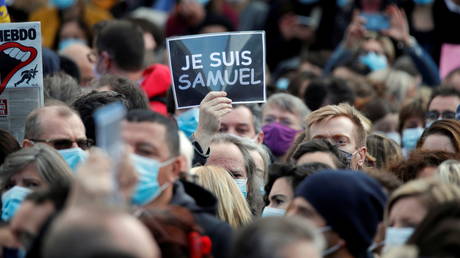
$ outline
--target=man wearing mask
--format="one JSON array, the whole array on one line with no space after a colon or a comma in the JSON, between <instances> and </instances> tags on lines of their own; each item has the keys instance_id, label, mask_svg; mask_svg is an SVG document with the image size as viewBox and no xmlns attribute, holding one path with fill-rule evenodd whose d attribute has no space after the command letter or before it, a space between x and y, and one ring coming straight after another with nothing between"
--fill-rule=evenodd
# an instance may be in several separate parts
<instances>
[{"instance_id":1,"label":"man wearing mask","mask_svg":"<svg viewBox=\"0 0 460 258\"><path fill-rule=\"evenodd\" d=\"M276 157L283 158L287 151L291 146L294 141L296 136L303 128L303 118L311 112L300 99L289 94L282 93L278 93L271 96L263 107L262 114L262 130L264 134L264 143Z\"/></svg>"},{"instance_id":2,"label":"man wearing mask","mask_svg":"<svg viewBox=\"0 0 460 258\"><path fill-rule=\"evenodd\" d=\"M181 163L179 159L179 136L177 127L174 121L159 114L148 110L135 110L129 112L126 120L122 126L122 136L125 143L132 148L134 153L132 157L139 179L131 201L135 205L148 208L166 205L176 205L184 207L190 210L199 224L204 230L205 234L211 238L213 246L212 250L214 257L224 257L228 250L231 240L232 231L229 225L219 220L215 217L217 201L213 195L195 184L179 180L179 176L181 172Z\"/></svg>"},{"instance_id":3,"label":"man wearing mask","mask_svg":"<svg viewBox=\"0 0 460 258\"><path fill-rule=\"evenodd\" d=\"M445 88L441 87L433 91L431 98L428 105L428 110L426 114L426 127L430 127L433 122L437 120L448 119L455 119L456 115L456 111L459 104L460 106L460 92L453 88Z\"/></svg>"},{"instance_id":4,"label":"man wearing mask","mask_svg":"<svg viewBox=\"0 0 460 258\"><path fill-rule=\"evenodd\" d=\"M331 105L325 106L309 114L306 118L306 135L305 140L320 139L324 139L329 141L334 145L336 145L346 158L348 162L348 167L355 170L361 169L364 165L367 153L366 142L367 135L371 127L371 122L357 110L348 104L343 103L338 105Z\"/></svg>"},{"instance_id":5,"label":"man wearing mask","mask_svg":"<svg viewBox=\"0 0 460 258\"><path fill-rule=\"evenodd\" d=\"M36 143L45 143L56 149L74 172L78 164L87 157L85 150L92 146L92 141L87 139L85 127L80 117L75 111L64 105L59 106L48 106L37 109L31 112L27 118L25 124L25 132L24 139L22 144L24 148L32 146Z\"/></svg>"},{"instance_id":6,"label":"man wearing mask","mask_svg":"<svg viewBox=\"0 0 460 258\"><path fill-rule=\"evenodd\" d=\"M387 198L378 182L361 172L343 170L345 171L324 171L309 176L297 187L294 198L287 210L287 216L301 216L311 221L323 234L327 243L327 247L322 256L328 258L337 257L345 257L364 258L369 257L368 249L371 245L374 237L377 231L378 224L382 221L384 206Z\"/></svg>"}]
</instances>

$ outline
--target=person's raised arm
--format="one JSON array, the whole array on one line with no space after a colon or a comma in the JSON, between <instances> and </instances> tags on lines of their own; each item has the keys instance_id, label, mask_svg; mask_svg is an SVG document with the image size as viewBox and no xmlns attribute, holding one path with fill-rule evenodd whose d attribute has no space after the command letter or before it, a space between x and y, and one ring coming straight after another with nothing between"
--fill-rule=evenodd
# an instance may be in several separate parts
<instances>
[{"instance_id":1,"label":"person's raised arm","mask_svg":"<svg viewBox=\"0 0 460 258\"><path fill-rule=\"evenodd\" d=\"M392 38L402 45L404 51L410 56L416 67L422 76L423 81L426 85L433 86L437 86L440 82L438 68L431 56L424 50L410 34L407 18L403 10L394 5L388 6L387 12L390 18L391 27L389 29L382 31L383 34Z\"/></svg>"},{"instance_id":2,"label":"person's raised arm","mask_svg":"<svg viewBox=\"0 0 460 258\"><path fill-rule=\"evenodd\" d=\"M365 24L366 22L364 18L360 16L359 11L354 11L352 20L346 30L345 35L343 40L334 51L329 59L326 64L324 70L324 74L326 75L330 74L337 64L346 59L350 57L352 52L355 48L359 47L362 39L363 39L366 32Z\"/></svg>"},{"instance_id":3,"label":"person's raised arm","mask_svg":"<svg viewBox=\"0 0 460 258\"><path fill-rule=\"evenodd\" d=\"M194 139L199 145L204 155L208 152L209 147L212 137L219 132L220 126L221 118L232 110L231 100L226 97L227 93L222 91L218 92L214 91L208 93L205 97L200 104L199 124L197 129L194 135Z\"/></svg>"}]
</instances>

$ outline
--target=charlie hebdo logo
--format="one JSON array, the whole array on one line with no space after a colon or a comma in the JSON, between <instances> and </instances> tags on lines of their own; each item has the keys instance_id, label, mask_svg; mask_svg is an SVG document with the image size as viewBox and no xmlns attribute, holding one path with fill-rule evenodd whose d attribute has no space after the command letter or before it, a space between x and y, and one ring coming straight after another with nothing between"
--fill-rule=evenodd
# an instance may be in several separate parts
<instances>
[{"instance_id":1,"label":"charlie hebdo logo","mask_svg":"<svg viewBox=\"0 0 460 258\"><path fill-rule=\"evenodd\" d=\"M34 48L25 46L17 41L36 40L38 35L36 28L19 28L17 29L6 29L0 30L0 95L6 87L12 77L23 68L30 64L37 56L37 50ZM29 72L22 71L21 77L27 77L26 74L35 76L37 73L29 70ZM38 68L34 68L35 71Z\"/></svg>"},{"instance_id":2,"label":"charlie hebdo logo","mask_svg":"<svg viewBox=\"0 0 460 258\"><path fill-rule=\"evenodd\" d=\"M11 78L21 69L25 67L31 63L35 59L37 55L37 50L32 47L28 47L16 42L10 42L0 45L0 95L6 87ZM33 69L26 70L21 73L21 80L15 83L15 87L16 86L26 80L30 82L30 79L34 78L37 73L37 66Z\"/></svg>"}]
</instances>

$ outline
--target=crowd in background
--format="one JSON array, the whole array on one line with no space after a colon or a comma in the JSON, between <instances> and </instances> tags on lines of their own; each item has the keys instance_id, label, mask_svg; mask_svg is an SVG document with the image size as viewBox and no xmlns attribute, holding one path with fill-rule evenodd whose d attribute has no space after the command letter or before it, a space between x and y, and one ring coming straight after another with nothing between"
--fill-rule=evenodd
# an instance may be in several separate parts
<instances>
[{"instance_id":1,"label":"crowd in background","mask_svg":"<svg viewBox=\"0 0 460 258\"><path fill-rule=\"evenodd\" d=\"M281 258L460 257L460 122L460 57L450 50L460 46L460 0L90 0L10 0L6 4L12 22L41 21L45 105L28 114L23 139L16 139L8 131L0 130L0 182L1 204L0 239L2 257L87 258L154 258L158 257L219 258ZM165 38L173 36L252 30L265 30L267 102L258 104L233 104L225 91L210 91L203 99L199 107L176 110ZM128 111L120 126L120 137L124 145L119 156L110 155L95 147L101 134L94 122L94 110L115 102L120 103ZM445 63L459 64L445 69Z\"/></svg>"}]
</instances>

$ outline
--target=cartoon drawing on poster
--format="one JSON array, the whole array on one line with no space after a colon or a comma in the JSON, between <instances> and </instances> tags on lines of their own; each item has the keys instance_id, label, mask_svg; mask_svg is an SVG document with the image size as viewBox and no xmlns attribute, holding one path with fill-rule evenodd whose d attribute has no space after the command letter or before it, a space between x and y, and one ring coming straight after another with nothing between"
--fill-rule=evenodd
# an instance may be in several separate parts
<instances>
[{"instance_id":1,"label":"cartoon drawing on poster","mask_svg":"<svg viewBox=\"0 0 460 258\"><path fill-rule=\"evenodd\" d=\"M198 106L209 91L226 91L228 98L232 99L232 103L251 103L264 102L266 98L265 85L265 39L263 31L253 31L249 32L239 32L208 34L168 38L167 43L170 59L170 66L173 84L174 98L178 109Z\"/></svg>"},{"instance_id":2,"label":"cartoon drawing on poster","mask_svg":"<svg viewBox=\"0 0 460 258\"><path fill-rule=\"evenodd\" d=\"M0 23L0 124L0 128L7 130L21 140L23 136L25 119L31 111L43 105L43 77L42 64L40 23L36 22L28 22L24 23Z\"/></svg>"}]
</instances>

